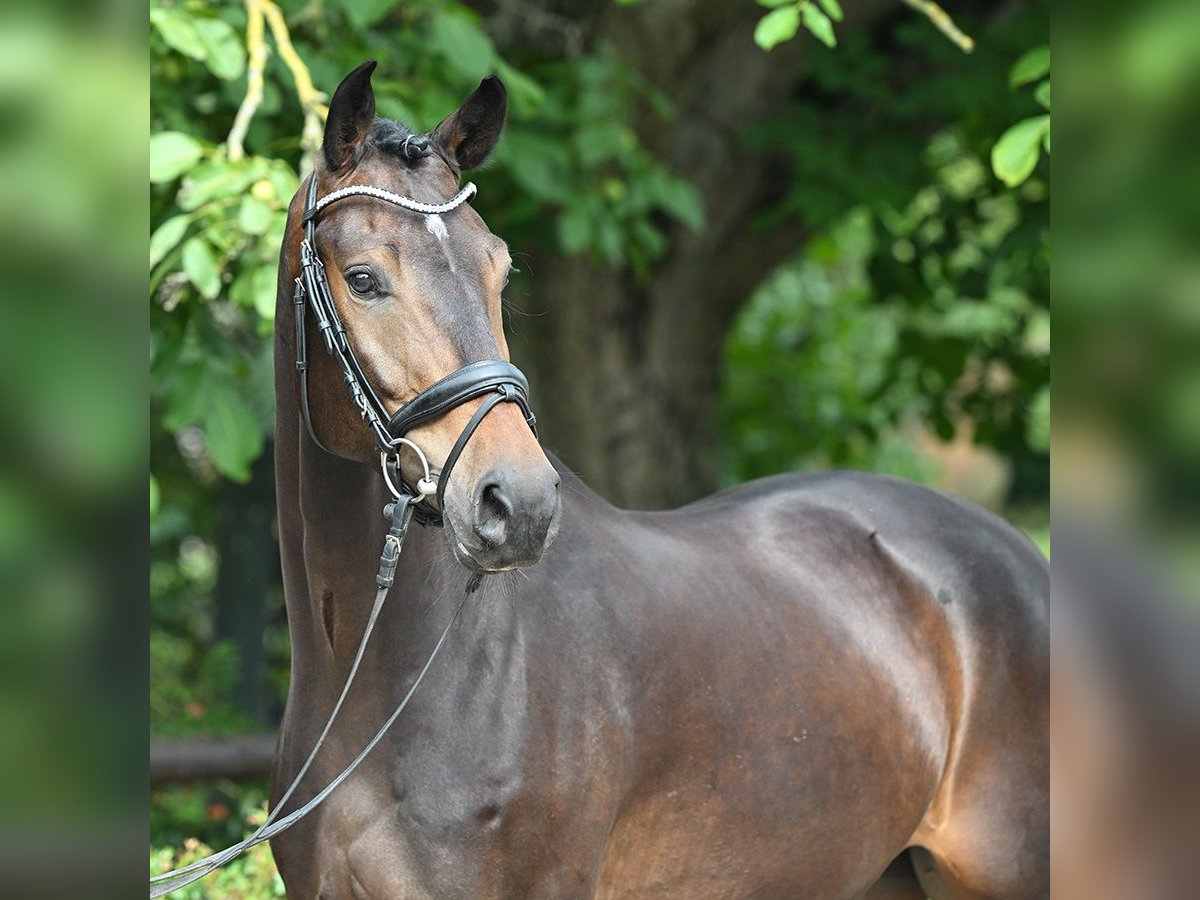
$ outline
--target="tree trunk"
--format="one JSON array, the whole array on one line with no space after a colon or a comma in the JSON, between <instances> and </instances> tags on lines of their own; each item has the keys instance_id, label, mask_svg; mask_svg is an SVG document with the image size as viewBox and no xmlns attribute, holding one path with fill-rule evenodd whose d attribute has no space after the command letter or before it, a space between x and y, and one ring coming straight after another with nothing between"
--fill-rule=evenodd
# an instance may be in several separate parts
<instances>
[{"instance_id":1,"label":"tree trunk","mask_svg":"<svg viewBox=\"0 0 1200 900\"><path fill-rule=\"evenodd\" d=\"M678 505L713 491L717 483L716 417L722 341L731 319L763 278L801 247L804 228L796 222L764 232L753 227L754 218L776 201L788 175L777 158L750 152L741 139L747 125L781 109L800 81L799 54L813 50L813 40L805 35L766 54L753 43L753 27L766 10L754 4L687 0L658 0L637 5L591 4L591 15L564 7L562 15L582 24L588 47L608 41L674 103L677 115L669 122L647 111L637 124L640 137L653 153L699 189L705 201L706 225L698 234L677 223L665 223L671 247L644 280L580 257L562 258L545 253L536 261L533 296L521 303L534 315L515 323L521 336L510 341L515 360L529 374L544 441L601 494L623 507L658 508ZM519 4L503 6L488 23L501 47L511 32L525 44L539 42L556 52L570 51L570 36L548 25L542 32ZM889 0L856 4L846 29L896 7Z\"/></svg>"}]
</instances>

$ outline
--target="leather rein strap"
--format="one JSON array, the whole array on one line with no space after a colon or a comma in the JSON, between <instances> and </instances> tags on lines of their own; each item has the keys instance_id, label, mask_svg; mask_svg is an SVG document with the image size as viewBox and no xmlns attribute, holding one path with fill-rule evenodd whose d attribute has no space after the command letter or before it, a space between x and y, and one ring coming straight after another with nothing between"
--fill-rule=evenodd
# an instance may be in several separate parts
<instances>
[{"instance_id":1,"label":"leather rein strap","mask_svg":"<svg viewBox=\"0 0 1200 900\"><path fill-rule=\"evenodd\" d=\"M316 435L309 406L307 341L307 306L311 308L328 353L338 362L354 406L371 429L380 451L385 477L393 492L413 505L416 520L421 524L441 526L445 491L450 472L484 417L501 402L514 402L520 407L530 428L536 433L536 420L529 405L527 381L519 369L504 360L483 360L469 364L447 375L389 415L357 359L334 302L325 268L315 247L316 217L330 204L346 197L365 196L382 200L420 214L437 216L460 207L475 193L475 186L469 183L451 200L438 204L428 204L372 186L350 186L334 191L318 200L315 172L309 179L303 222L305 233L301 246L301 276L297 278L294 296L296 339L296 364L300 382L301 413L310 437L318 446L331 453ZM486 397L460 434L437 477L438 508L428 503L427 491L414 490L401 477L398 450L405 440L407 432L479 397Z\"/></svg>"}]
</instances>

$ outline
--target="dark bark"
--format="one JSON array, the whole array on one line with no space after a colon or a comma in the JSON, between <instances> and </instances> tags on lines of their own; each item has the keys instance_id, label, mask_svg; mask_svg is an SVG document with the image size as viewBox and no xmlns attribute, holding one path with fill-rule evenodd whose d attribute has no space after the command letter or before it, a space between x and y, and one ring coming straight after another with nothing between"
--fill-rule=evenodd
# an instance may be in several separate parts
<instances>
[{"instance_id":1,"label":"dark bark","mask_svg":"<svg viewBox=\"0 0 1200 900\"><path fill-rule=\"evenodd\" d=\"M578 32L537 25L519 5L500 7L489 23L498 41L542 42L550 51L570 52L608 42L673 102L677 113L670 122L648 112L638 122L639 135L652 152L699 188L705 200L706 226L699 234L669 222L670 249L644 279L580 258L536 258L532 296L521 305L535 316L515 321L519 335L511 341L514 357L530 376L545 442L604 496L620 505L641 508L673 507L712 491L717 483L716 413L722 341L733 316L771 269L800 249L804 227L795 221L764 233L753 226L754 219L777 199L787 176L778 159L750 152L741 139L747 126L782 107L799 85L799 55L813 46L804 36L767 54L753 44L753 27L766 10L757 5L693 0L661 0L629 7L601 2L585 13L566 2L556 12L537 12L539 20L559 14L580 24ZM847 29L878 16L895 5L879 1L857 5Z\"/></svg>"}]
</instances>

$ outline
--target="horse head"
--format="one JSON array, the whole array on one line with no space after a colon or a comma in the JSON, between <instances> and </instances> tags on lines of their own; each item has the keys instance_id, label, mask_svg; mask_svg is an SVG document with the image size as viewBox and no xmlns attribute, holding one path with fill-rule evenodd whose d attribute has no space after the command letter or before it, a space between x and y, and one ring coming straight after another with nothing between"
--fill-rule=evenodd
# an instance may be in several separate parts
<instances>
[{"instance_id":1,"label":"horse head","mask_svg":"<svg viewBox=\"0 0 1200 900\"><path fill-rule=\"evenodd\" d=\"M310 267L321 272L318 287L332 307L333 329L314 313L332 352L303 360L298 385L313 439L330 452L375 466L391 451L406 484L421 484L425 459L438 482L436 496L450 545L457 560L476 572L500 571L534 564L556 536L560 511L559 478L530 428L520 373L506 365L509 353L502 326L501 296L513 264L507 246L466 202L471 192L459 190L461 172L481 166L499 140L506 113L506 92L498 78L486 78L470 98L426 136L375 115L371 60L350 73L335 91L311 183L299 192L289 215L288 241L298 243L305 213L312 221ZM484 374L497 372L499 396L468 396ZM361 392L349 403L346 383L357 381ZM346 348L339 368L335 347L340 339ZM307 329L306 310L301 305L299 322ZM374 408L374 433L362 420L371 416ZM350 359L356 375L348 377L345 359Z\"/></svg>"}]
</instances>

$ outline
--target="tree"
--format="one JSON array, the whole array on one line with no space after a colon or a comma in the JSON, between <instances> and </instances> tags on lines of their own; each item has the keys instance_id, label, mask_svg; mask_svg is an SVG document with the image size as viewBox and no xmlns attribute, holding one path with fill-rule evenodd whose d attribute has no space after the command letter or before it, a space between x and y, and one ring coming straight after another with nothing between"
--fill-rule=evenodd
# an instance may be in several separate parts
<instances>
[{"instance_id":1,"label":"tree","mask_svg":"<svg viewBox=\"0 0 1200 900\"><path fill-rule=\"evenodd\" d=\"M670 98L672 114L664 117L648 101L630 110L626 124L654 155L689 182L702 199L703 223L659 217L650 223L666 243L666 251L647 265L614 265L612 255L539 255L527 308L533 317L513 323L529 340L513 342L514 352L532 376L548 442L608 498L635 507L670 507L710 492L718 478L716 399L721 378L722 346L732 318L777 266L799 254L807 236L831 225L837 215L858 204L885 214L910 198L932 174L921 169L929 134L964 117L975 117L976 141L990 144L1010 106L995 72L996 46L983 52L993 58L971 71L956 47L888 2L856 4L840 28L850 43L836 55L810 40L764 54L753 47L762 12L752 7L682 0L625 8L563 4L562 16L580 24L592 47L608 46L625 65L636 65L653 92ZM498 35L516 35L551 51L558 32L539 32L517 8L504 8L496 18ZM1028 38L1020 29L988 28L985 4L972 17L986 35L1020 47ZM948 348L911 348L925 368ZM900 48L888 58L879 49L880 35L892 35ZM600 182L619 204L623 182ZM1038 364L1036 378L1048 379L1048 360ZM801 1L797 15L820 10ZM603 219L589 223L603 239ZM1022 25L1039 22L1035 8ZM995 112L985 107L1000 95Z\"/></svg>"},{"instance_id":2,"label":"tree","mask_svg":"<svg viewBox=\"0 0 1200 900\"><path fill-rule=\"evenodd\" d=\"M264 86L252 117L232 117L245 64L237 46L245 15L226 4L155 7L158 95L188 89L197 100L160 104L152 179L175 188L180 213L161 221L151 253L159 258L153 285L161 308L190 293L229 312L232 323L163 324L155 332L180 339L162 342L164 422L173 432L198 423L211 459L224 474L240 477L261 449L269 405L258 359L273 300L270 272L284 203L295 185L300 122L310 143L321 107L301 61L311 64L315 84L329 85L362 57L375 53L385 58L380 110L427 128L482 74L494 69L509 80L514 102L509 132L478 205L495 228L528 254L528 279L513 286L514 306L532 315L512 317L514 354L531 376L548 443L605 495L619 503L651 507L680 503L710 490L717 481L715 410L722 340L732 317L775 266L798 253L806 235L832 222L832 207L887 203L919 186L920 159L929 130L964 115L991 121L996 113L963 103L963 89L914 103L911 89L926 79L942 86L970 71L940 34L886 0L856 5L838 31L846 38L836 55L814 41L793 41L767 54L753 43L761 9L698 0L622 5L605 3L499 4L482 20L460 3L334 4L319 17L307 7L286 20L274 4L257 0L280 53L266 54ZM867 127L888 127L890 153L903 159L846 184L846 158L785 127L774 142L760 139L783 120L822 127L838 119L860 119L863 127L834 129L870 142ZM200 378L232 331L249 342L224 356L216 378ZM980 104L992 65L974 64L971 104ZM811 204L796 195L806 184L841 181ZM987 4L978 4L971 17L988 36ZM888 59L878 46L882 37L900 46ZM828 77L837 67L869 76ZM269 155L244 156L243 142ZM873 164L872 153L849 153Z\"/></svg>"},{"instance_id":3,"label":"tree","mask_svg":"<svg viewBox=\"0 0 1200 900\"><path fill-rule=\"evenodd\" d=\"M261 546L220 523L249 521L265 504L263 486L231 487L268 471L273 395L270 367L277 255L287 206L321 134L325 91L366 57L383 60L375 82L379 112L427 130L494 70L510 89L510 123L473 204L513 248L519 269L506 295L511 349L531 380L544 442L613 502L647 509L683 503L729 481L815 464L894 468L881 453L899 423L915 418L946 434L962 422L1018 463L1026 489L1044 493L1048 379L1048 220L1043 153L1006 152L1008 187L985 169L998 137L1049 103L1040 84L1046 59L1021 56L1046 40L1046 2L962 3L955 15L977 44L970 56L904 1L864 0L839 20L834 0L731 4L714 0L499 2L471 6L449 0L395 3L330 0L321 5L265 0L155 0L151 7L151 378L155 720L172 732L245 725L259 697L242 672L263 650L255 637L267 621L267 669L278 682L286 677L286 637L277 605L265 616L262 587L236 600L226 589L237 565L262 583ZM214 618L212 594L220 583L225 604Z\"/></svg>"}]
</instances>

